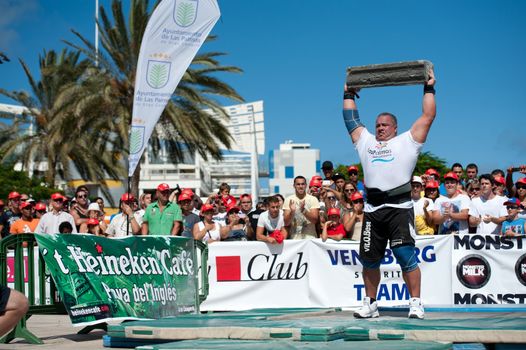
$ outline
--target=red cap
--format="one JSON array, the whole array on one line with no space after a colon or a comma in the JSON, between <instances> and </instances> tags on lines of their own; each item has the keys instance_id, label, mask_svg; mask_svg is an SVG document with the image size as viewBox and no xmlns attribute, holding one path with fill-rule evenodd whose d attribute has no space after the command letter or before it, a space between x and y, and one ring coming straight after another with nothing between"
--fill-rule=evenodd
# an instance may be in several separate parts
<instances>
[{"instance_id":1,"label":"red cap","mask_svg":"<svg viewBox=\"0 0 526 350\"><path fill-rule=\"evenodd\" d=\"M124 193L120 198L121 201L126 202L134 201L135 199L134 195L130 193Z\"/></svg>"},{"instance_id":2,"label":"red cap","mask_svg":"<svg viewBox=\"0 0 526 350\"><path fill-rule=\"evenodd\" d=\"M313 178L310 180L309 187L322 187L322 181L314 178Z\"/></svg>"},{"instance_id":3,"label":"red cap","mask_svg":"<svg viewBox=\"0 0 526 350\"><path fill-rule=\"evenodd\" d=\"M324 181L323 180L323 178L322 177L318 175L314 175L313 177L312 175L311 181L314 180Z\"/></svg>"},{"instance_id":4,"label":"red cap","mask_svg":"<svg viewBox=\"0 0 526 350\"><path fill-rule=\"evenodd\" d=\"M178 197L178 200L179 202L187 200L192 200L192 196L190 195L186 192L182 192Z\"/></svg>"},{"instance_id":5,"label":"red cap","mask_svg":"<svg viewBox=\"0 0 526 350\"><path fill-rule=\"evenodd\" d=\"M231 211L234 211L239 212L240 210L240 208L235 205L232 205L228 207L227 210L227 214L230 214Z\"/></svg>"},{"instance_id":6,"label":"red cap","mask_svg":"<svg viewBox=\"0 0 526 350\"><path fill-rule=\"evenodd\" d=\"M90 218L89 220L88 218L87 225L97 225L99 224L99 220L95 218Z\"/></svg>"},{"instance_id":7,"label":"red cap","mask_svg":"<svg viewBox=\"0 0 526 350\"><path fill-rule=\"evenodd\" d=\"M431 181L427 181L425 188L427 189L428 188L438 189L440 185L439 185L438 181L432 180Z\"/></svg>"},{"instance_id":8,"label":"red cap","mask_svg":"<svg viewBox=\"0 0 526 350\"><path fill-rule=\"evenodd\" d=\"M27 207L31 207L31 203L27 201L24 201L20 203L19 208L22 209L26 208Z\"/></svg>"},{"instance_id":9,"label":"red cap","mask_svg":"<svg viewBox=\"0 0 526 350\"><path fill-rule=\"evenodd\" d=\"M501 176L495 176L494 178L494 182L498 183L502 185L505 185L506 183L505 178Z\"/></svg>"},{"instance_id":10,"label":"red cap","mask_svg":"<svg viewBox=\"0 0 526 350\"><path fill-rule=\"evenodd\" d=\"M436 170L432 168L430 168L425 171L425 175L437 175L435 176L440 177L440 173Z\"/></svg>"},{"instance_id":11,"label":"red cap","mask_svg":"<svg viewBox=\"0 0 526 350\"><path fill-rule=\"evenodd\" d=\"M458 175L454 172L449 172L444 175L444 179L452 178L453 179L458 182L459 180Z\"/></svg>"},{"instance_id":12,"label":"red cap","mask_svg":"<svg viewBox=\"0 0 526 350\"><path fill-rule=\"evenodd\" d=\"M35 210L39 211L43 210L47 210L46 206L44 206L46 205L40 202L38 202L35 206Z\"/></svg>"},{"instance_id":13,"label":"red cap","mask_svg":"<svg viewBox=\"0 0 526 350\"><path fill-rule=\"evenodd\" d=\"M190 196L191 197L193 197L194 193L192 190L193 189L187 188L183 189L182 188L181 194L186 194Z\"/></svg>"},{"instance_id":14,"label":"red cap","mask_svg":"<svg viewBox=\"0 0 526 350\"><path fill-rule=\"evenodd\" d=\"M21 196L18 192L14 191L10 193L9 192L8 198L9 200L14 199L22 197Z\"/></svg>"},{"instance_id":15,"label":"red cap","mask_svg":"<svg viewBox=\"0 0 526 350\"><path fill-rule=\"evenodd\" d=\"M58 200L60 199L65 200L65 197L60 193L54 193L51 195L51 199L54 200Z\"/></svg>"},{"instance_id":16,"label":"red cap","mask_svg":"<svg viewBox=\"0 0 526 350\"><path fill-rule=\"evenodd\" d=\"M352 165L347 168L348 172L349 173L354 172L358 173L359 171L357 166Z\"/></svg>"},{"instance_id":17,"label":"red cap","mask_svg":"<svg viewBox=\"0 0 526 350\"><path fill-rule=\"evenodd\" d=\"M337 208L330 208L327 213L327 216L336 215L340 216L340 210Z\"/></svg>"},{"instance_id":18,"label":"red cap","mask_svg":"<svg viewBox=\"0 0 526 350\"><path fill-rule=\"evenodd\" d=\"M157 188L158 191L163 192L169 190L170 190L170 189L169 185L165 183L162 183L158 185Z\"/></svg>"},{"instance_id":19,"label":"red cap","mask_svg":"<svg viewBox=\"0 0 526 350\"><path fill-rule=\"evenodd\" d=\"M203 204L200 211L201 215L205 213L206 212L210 211L214 211L214 207L212 205L208 204Z\"/></svg>"},{"instance_id":20,"label":"red cap","mask_svg":"<svg viewBox=\"0 0 526 350\"><path fill-rule=\"evenodd\" d=\"M516 181L516 184L525 184L526 186L526 177L524 177Z\"/></svg>"},{"instance_id":21,"label":"red cap","mask_svg":"<svg viewBox=\"0 0 526 350\"><path fill-rule=\"evenodd\" d=\"M352 194L351 199L353 201L361 199L363 200L363 197L361 193L357 191Z\"/></svg>"}]
</instances>

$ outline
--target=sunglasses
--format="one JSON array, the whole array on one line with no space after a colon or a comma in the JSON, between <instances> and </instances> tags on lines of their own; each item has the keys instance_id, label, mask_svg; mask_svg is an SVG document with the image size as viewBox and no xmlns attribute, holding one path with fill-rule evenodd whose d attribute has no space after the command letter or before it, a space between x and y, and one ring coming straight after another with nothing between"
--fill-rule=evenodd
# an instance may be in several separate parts
<instances>
[{"instance_id":1,"label":"sunglasses","mask_svg":"<svg viewBox=\"0 0 526 350\"><path fill-rule=\"evenodd\" d=\"M517 185L516 188L517 190L522 189L526 189L526 185Z\"/></svg>"},{"instance_id":2,"label":"sunglasses","mask_svg":"<svg viewBox=\"0 0 526 350\"><path fill-rule=\"evenodd\" d=\"M336 200L336 197L332 196L327 196L327 199L330 200Z\"/></svg>"},{"instance_id":3,"label":"sunglasses","mask_svg":"<svg viewBox=\"0 0 526 350\"><path fill-rule=\"evenodd\" d=\"M365 201L361 199L359 200L354 200L353 203L356 204L363 204L364 202Z\"/></svg>"},{"instance_id":4,"label":"sunglasses","mask_svg":"<svg viewBox=\"0 0 526 350\"><path fill-rule=\"evenodd\" d=\"M87 198L87 196L85 195L78 195L75 197L80 198Z\"/></svg>"},{"instance_id":5,"label":"sunglasses","mask_svg":"<svg viewBox=\"0 0 526 350\"><path fill-rule=\"evenodd\" d=\"M480 191L480 188L471 188L470 191L472 192L476 191Z\"/></svg>"},{"instance_id":6,"label":"sunglasses","mask_svg":"<svg viewBox=\"0 0 526 350\"><path fill-rule=\"evenodd\" d=\"M355 176L359 174L355 172L351 172L350 171L349 176Z\"/></svg>"},{"instance_id":7,"label":"sunglasses","mask_svg":"<svg viewBox=\"0 0 526 350\"><path fill-rule=\"evenodd\" d=\"M63 199L55 199L54 201L59 203L63 203Z\"/></svg>"},{"instance_id":8,"label":"sunglasses","mask_svg":"<svg viewBox=\"0 0 526 350\"><path fill-rule=\"evenodd\" d=\"M353 193L357 191L354 189L345 189L344 192L347 193Z\"/></svg>"},{"instance_id":9,"label":"sunglasses","mask_svg":"<svg viewBox=\"0 0 526 350\"><path fill-rule=\"evenodd\" d=\"M241 204L251 204L251 202L249 201L242 201Z\"/></svg>"},{"instance_id":10,"label":"sunglasses","mask_svg":"<svg viewBox=\"0 0 526 350\"><path fill-rule=\"evenodd\" d=\"M519 207L517 206L511 205L513 206L507 206L505 207L509 210L514 209L519 209Z\"/></svg>"},{"instance_id":11,"label":"sunglasses","mask_svg":"<svg viewBox=\"0 0 526 350\"><path fill-rule=\"evenodd\" d=\"M39 210L36 212L44 214L46 213L46 210Z\"/></svg>"}]
</instances>

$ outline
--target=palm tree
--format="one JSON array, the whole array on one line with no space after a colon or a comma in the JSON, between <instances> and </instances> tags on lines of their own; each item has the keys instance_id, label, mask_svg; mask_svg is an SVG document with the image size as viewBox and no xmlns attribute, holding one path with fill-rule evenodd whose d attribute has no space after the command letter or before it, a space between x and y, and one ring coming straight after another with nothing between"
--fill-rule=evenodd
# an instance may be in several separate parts
<instances>
[{"instance_id":1,"label":"palm tree","mask_svg":"<svg viewBox=\"0 0 526 350\"><path fill-rule=\"evenodd\" d=\"M64 91L68 91L71 86L85 85L90 81L89 76L91 62L87 59L79 60L80 53L64 49L58 54L54 51L45 52L39 57L40 81L36 80L24 61L20 61L31 88L32 96L25 92L0 90L0 94L7 96L25 107L27 111L23 116L14 117L11 124L4 124L0 132L0 137L3 141L0 149L1 161L20 161L26 170L31 163L47 162L48 166L45 175L46 183L52 187L56 186L57 175L65 180L71 180L72 164L84 180L101 181L109 177L117 179L124 173L114 166L115 154L105 150L105 133L96 133L99 127L96 123L88 125L83 124L83 120L76 118L73 102L65 99ZM102 182L102 190L108 194L107 188Z\"/></svg>"},{"instance_id":2,"label":"palm tree","mask_svg":"<svg viewBox=\"0 0 526 350\"><path fill-rule=\"evenodd\" d=\"M127 154L128 148L129 127L131 122L135 76L141 42L150 14L148 0L131 0L128 26L123 13L121 1L113 0L111 5L112 23L103 7L100 8L100 22L99 26L101 42L104 51L97 54L92 43L77 32L73 31L83 44L79 45L66 41L67 44L83 53L93 62L98 62L99 68L96 80L101 84L95 89L82 92L78 91L74 92L80 98L79 103L83 103L84 99L88 99L100 106L106 106L103 110L119 111L109 116L106 112L94 116L92 109L90 114L80 112L88 109L91 103L87 103L85 108L79 107L79 116L83 115L101 119L100 125L107 124L106 129L113 132L112 145ZM160 119L158 126L152 134L151 143L154 153L159 150L161 143L167 147L171 161L175 163L182 160L185 150L193 154L196 150L205 160L210 156L216 159L221 159L221 148L230 148L232 139L227 129L220 120L203 111L210 108L222 118L228 118L226 113L211 96L221 96L237 101L243 101L242 97L231 87L213 75L217 73L240 73L241 69L231 66L221 66L217 58L224 54L219 52L210 52L197 55L183 77ZM138 193L140 163L133 176L132 191ZM207 41L212 41L216 37L208 36Z\"/></svg>"}]
</instances>

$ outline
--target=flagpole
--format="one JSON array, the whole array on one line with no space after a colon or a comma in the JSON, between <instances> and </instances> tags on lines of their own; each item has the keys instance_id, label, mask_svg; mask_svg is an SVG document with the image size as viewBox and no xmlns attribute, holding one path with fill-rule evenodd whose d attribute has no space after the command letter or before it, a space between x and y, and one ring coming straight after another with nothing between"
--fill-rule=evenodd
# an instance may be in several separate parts
<instances>
[{"instance_id":1,"label":"flagpole","mask_svg":"<svg viewBox=\"0 0 526 350\"><path fill-rule=\"evenodd\" d=\"M98 51L99 41L98 37L99 33L98 23L99 15L99 0L95 0L95 46L96 57L95 58L95 64L98 68Z\"/></svg>"}]
</instances>

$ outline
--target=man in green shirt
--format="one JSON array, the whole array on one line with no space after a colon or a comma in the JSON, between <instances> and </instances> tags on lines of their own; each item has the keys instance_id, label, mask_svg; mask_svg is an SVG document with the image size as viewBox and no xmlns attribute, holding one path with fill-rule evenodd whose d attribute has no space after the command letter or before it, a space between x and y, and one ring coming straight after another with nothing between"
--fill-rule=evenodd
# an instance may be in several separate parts
<instances>
[{"instance_id":1,"label":"man in green shirt","mask_svg":"<svg viewBox=\"0 0 526 350\"><path fill-rule=\"evenodd\" d=\"M170 189L169 185L165 183L161 183L157 188L156 195L157 201L150 204L145 210L142 226L142 235L179 235L183 219L182 218L182 212L178 204L168 201L170 193Z\"/></svg>"}]
</instances>

